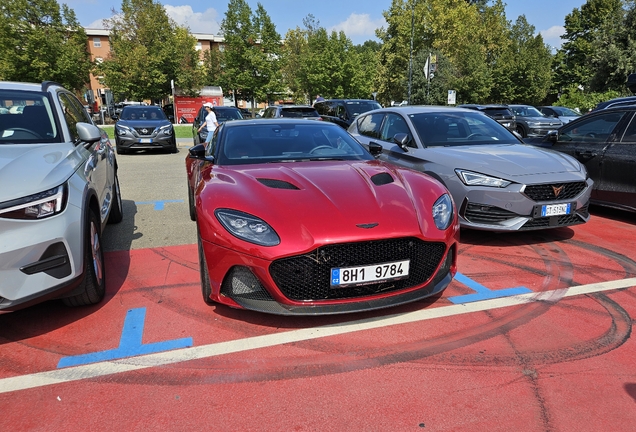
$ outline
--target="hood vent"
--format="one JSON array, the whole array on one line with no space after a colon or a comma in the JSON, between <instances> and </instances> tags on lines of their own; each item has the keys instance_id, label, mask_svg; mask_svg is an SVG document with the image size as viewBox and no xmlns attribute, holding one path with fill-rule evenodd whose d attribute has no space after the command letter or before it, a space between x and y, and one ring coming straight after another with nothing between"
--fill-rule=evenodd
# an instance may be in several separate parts
<instances>
[{"instance_id":1,"label":"hood vent","mask_svg":"<svg viewBox=\"0 0 636 432\"><path fill-rule=\"evenodd\" d=\"M257 180L262 184L268 187L273 188L279 189L300 190L297 186L286 181L281 180L273 179L258 178Z\"/></svg>"},{"instance_id":2,"label":"hood vent","mask_svg":"<svg viewBox=\"0 0 636 432\"><path fill-rule=\"evenodd\" d=\"M386 173L382 173L374 175L371 178L372 182L377 186L393 183L394 181L393 177L390 174Z\"/></svg>"}]
</instances>

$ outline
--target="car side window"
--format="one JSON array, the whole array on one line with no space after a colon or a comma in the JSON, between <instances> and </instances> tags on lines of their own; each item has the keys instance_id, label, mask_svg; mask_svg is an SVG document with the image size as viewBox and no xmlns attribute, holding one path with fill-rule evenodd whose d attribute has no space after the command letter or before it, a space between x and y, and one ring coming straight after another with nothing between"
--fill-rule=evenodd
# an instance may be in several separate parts
<instances>
[{"instance_id":1,"label":"car side window","mask_svg":"<svg viewBox=\"0 0 636 432\"><path fill-rule=\"evenodd\" d=\"M380 130L384 116L384 113L376 113L374 114L367 115L358 120L358 130L360 134L366 136L370 138L374 138L381 139L381 132Z\"/></svg>"},{"instance_id":2,"label":"car side window","mask_svg":"<svg viewBox=\"0 0 636 432\"><path fill-rule=\"evenodd\" d=\"M82 114L83 108L81 109L78 108L76 103L73 102L74 97L67 93L59 93L59 100L62 106L64 117L70 131L72 140L76 142L80 139L77 130L77 123L87 121Z\"/></svg>"},{"instance_id":3,"label":"car side window","mask_svg":"<svg viewBox=\"0 0 636 432\"><path fill-rule=\"evenodd\" d=\"M338 104L336 107L336 112L335 116L340 118L345 119L347 118L347 114L345 106L342 104Z\"/></svg>"},{"instance_id":4,"label":"car side window","mask_svg":"<svg viewBox=\"0 0 636 432\"><path fill-rule=\"evenodd\" d=\"M597 115L587 119L583 119L573 124L570 123L563 127L559 135L557 142L569 142L573 141L584 142L594 142L605 143L625 114L625 112L610 112Z\"/></svg>"},{"instance_id":5,"label":"car side window","mask_svg":"<svg viewBox=\"0 0 636 432\"><path fill-rule=\"evenodd\" d=\"M636 143L636 116L633 116L623 135L621 139L621 142L626 143Z\"/></svg>"},{"instance_id":6,"label":"car side window","mask_svg":"<svg viewBox=\"0 0 636 432\"><path fill-rule=\"evenodd\" d=\"M276 111L276 108L274 107L270 107L266 109L263 115L263 118L273 118Z\"/></svg>"},{"instance_id":7,"label":"car side window","mask_svg":"<svg viewBox=\"0 0 636 432\"><path fill-rule=\"evenodd\" d=\"M385 141L393 142L393 137L398 133L404 133L408 135L409 139L407 146L412 147L416 147L413 141L412 135L406 122L402 116L392 113L386 114L386 117L382 129L381 139Z\"/></svg>"},{"instance_id":8,"label":"car side window","mask_svg":"<svg viewBox=\"0 0 636 432\"><path fill-rule=\"evenodd\" d=\"M216 154L216 150L218 142L218 132L221 127L218 128L217 127L213 133L213 136L210 142L207 146L205 152L206 156L213 156Z\"/></svg>"}]
</instances>

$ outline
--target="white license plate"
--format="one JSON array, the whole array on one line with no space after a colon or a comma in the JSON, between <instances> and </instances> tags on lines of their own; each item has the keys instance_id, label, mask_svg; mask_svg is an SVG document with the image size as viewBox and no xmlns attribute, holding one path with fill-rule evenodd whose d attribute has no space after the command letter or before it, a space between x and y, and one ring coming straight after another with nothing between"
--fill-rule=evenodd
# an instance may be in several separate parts
<instances>
[{"instance_id":1,"label":"white license plate","mask_svg":"<svg viewBox=\"0 0 636 432\"><path fill-rule=\"evenodd\" d=\"M152 139L148 138L143 138L139 140L141 141L139 142L144 143L152 143Z\"/></svg>"},{"instance_id":2,"label":"white license plate","mask_svg":"<svg viewBox=\"0 0 636 432\"><path fill-rule=\"evenodd\" d=\"M338 287L354 285L361 285L379 281L399 279L407 277L409 273L409 259L403 261L399 261L372 265L331 269L331 287Z\"/></svg>"},{"instance_id":3,"label":"white license plate","mask_svg":"<svg viewBox=\"0 0 636 432\"><path fill-rule=\"evenodd\" d=\"M543 205L541 211L542 217L564 215L569 214L571 205L570 203L566 203L568 204L563 204Z\"/></svg>"}]
</instances>

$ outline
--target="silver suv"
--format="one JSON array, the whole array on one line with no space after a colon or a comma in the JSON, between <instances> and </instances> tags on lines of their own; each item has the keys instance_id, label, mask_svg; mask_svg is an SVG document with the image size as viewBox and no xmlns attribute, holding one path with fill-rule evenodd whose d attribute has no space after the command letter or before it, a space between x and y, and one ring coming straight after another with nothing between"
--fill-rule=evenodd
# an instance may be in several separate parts
<instances>
[{"instance_id":1,"label":"silver suv","mask_svg":"<svg viewBox=\"0 0 636 432\"><path fill-rule=\"evenodd\" d=\"M116 170L117 166L115 152L105 132L94 125L82 103L71 93L56 83L46 82L39 84L0 82L0 117L0 196L0 310L16 310L48 299L61 298L69 306L88 305L100 302L104 298L106 277L102 245L102 233L107 222L117 223L122 220L122 204Z\"/></svg>"}]
</instances>

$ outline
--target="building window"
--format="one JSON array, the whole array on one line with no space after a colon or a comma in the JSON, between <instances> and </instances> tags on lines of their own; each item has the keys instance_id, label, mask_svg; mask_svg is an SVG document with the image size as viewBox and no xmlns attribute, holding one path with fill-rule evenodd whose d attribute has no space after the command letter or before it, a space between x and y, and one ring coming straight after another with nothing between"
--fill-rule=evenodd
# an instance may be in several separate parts
<instances>
[{"instance_id":1,"label":"building window","mask_svg":"<svg viewBox=\"0 0 636 432\"><path fill-rule=\"evenodd\" d=\"M197 42L195 49L198 51L202 50L202 44L201 42Z\"/></svg>"},{"instance_id":2,"label":"building window","mask_svg":"<svg viewBox=\"0 0 636 432\"><path fill-rule=\"evenodd\" d=\"M103 63L103 58L101 57L96 57L95 60L96 63L99 64Z\"/></svg>"},{"instance_id":3,"label":"building window","mask_svg":"<svg viewBox=\"0 0 636 432\"><path fill-rule=\"evenodd\" d=\"M98 37L94 37L93 40L93 45L96 49L97 48L101 47L101 39Z\"/></svg>"},{"instance_id":4,"label":"building window","mask_svg":"<svg viewBox=\"0 0 636 432\"><path fill-rule=\"evenodd\" d=\"M219 44L218 48L219 50L219 51L223 52L225 49L225 45L223 44Z\"/></svg>"}]
</instances>

